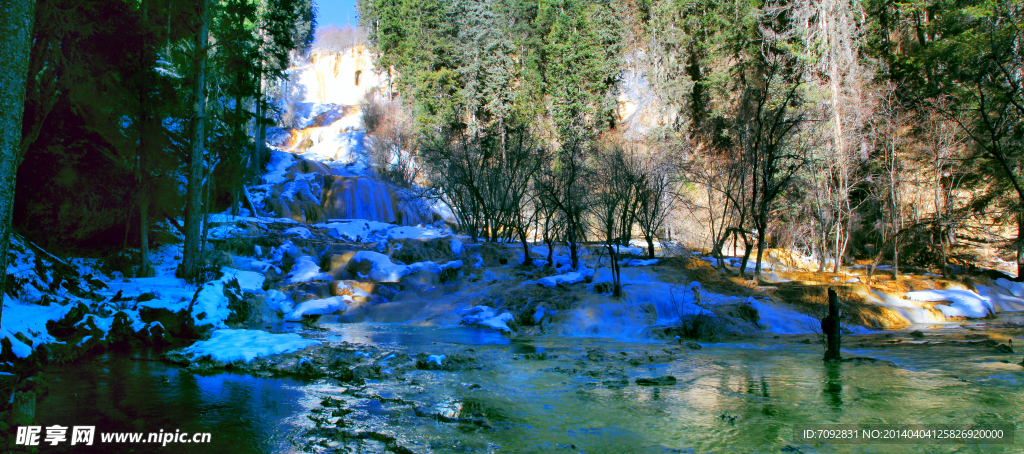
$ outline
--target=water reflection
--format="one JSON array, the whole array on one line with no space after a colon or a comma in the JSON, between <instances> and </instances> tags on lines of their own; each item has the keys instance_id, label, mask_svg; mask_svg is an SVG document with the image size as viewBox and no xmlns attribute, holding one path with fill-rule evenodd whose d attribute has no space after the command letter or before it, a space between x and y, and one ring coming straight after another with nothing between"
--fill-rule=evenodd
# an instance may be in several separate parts
<instances>
[{"instance_id":1,"label":"water reflection","mask_svg":"<svg viewBox=\"0 0 1024 454\"><path fill-rule=\"evenodd\" d=\"M823 393L826 399L826 403L835 411L839 413L842 409L843 401L842 396L843 392L842 373L842 363L836 362L826 362L824 365L824 384Z\"/></svg>"},{"instance_id":2,"label":"water reflection","mask_svg":"<svg viewBox=\"0 0 1024 454\"><path fill-rule=\"evenodd\" d=\"M82 363L46 368L44 378L50 383L50 392L37 407L37 423L42 425L81 426L96 426L97 438L92 447L63 443L53 448L47 447L46 452L103 453L128 450L135 452L204 452L220 454L226 452L289 452L292 446L289 438L299 435L309 424L304 417L319 401L311 402L302 398L307 392L305 382L289 379L259 379L246 375L228 373L200 376L156 360L156 354L133 357L119 354L105 354ZM211 433L211 444L166 446L139 444L101 444L98 433L108 432L161 432Z\"/></svg>"}]
</instances>

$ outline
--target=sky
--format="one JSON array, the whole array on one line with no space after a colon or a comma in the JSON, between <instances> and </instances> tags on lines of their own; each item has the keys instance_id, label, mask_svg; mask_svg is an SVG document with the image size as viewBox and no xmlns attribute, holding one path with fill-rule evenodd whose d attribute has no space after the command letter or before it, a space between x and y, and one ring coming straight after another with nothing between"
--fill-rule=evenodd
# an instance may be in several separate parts
<instances>
[{"instance_id":1,"label":"sky","mask_svg":"<svg viewBox=\"0 0 1024 454\"><path fill-rule=\"evenodd\" d=\"M356 0L315 0L318 9L317 26L322 27L328 25L340 27L347 25L358 25L358 20L356 10Z\"/></svg>"}]
</instances>

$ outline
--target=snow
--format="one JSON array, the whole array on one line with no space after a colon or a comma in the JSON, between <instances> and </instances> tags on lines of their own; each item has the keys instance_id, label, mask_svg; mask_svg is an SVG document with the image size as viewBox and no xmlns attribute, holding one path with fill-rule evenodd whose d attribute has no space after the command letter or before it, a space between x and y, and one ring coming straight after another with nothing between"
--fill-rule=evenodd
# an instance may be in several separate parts
<instances>
[{"instance_id":1,"label":"snow","mask_svg":"<svg viewBox=\"0 0 1024 454\"><path fill-rule=\"evenodd\" d=\"M287 283L292 284L314 281L330 281L334 279L331 275L320 271L320 267L315 258L307 255L304 255L297 258L287 278Z\"/></svg>"},{"instance_id":2,"label":"snow","mask_svg":"<svg viewBox=\"0 0 1024 454\"><path fill-rule=\"evenodd\" d=\"M615 247L618 254L622 254L638 256L642 256L645 252L643 248L639 247L623 246L620 245Z\"/></svg>"},{"instance_id":3,"label":"snow","mask_svg":"<svg viewBox=\"0 0 1024 454\"><path fill-rule=\"evenodd\" d=\"M919 303L899 298L877 290L873 290L866 295L873 300L878 305L889 308L911 323L920 324L944 323L947 321L938 319L934 313L921 307Z\"/></svg>"},{"instance_id":4,"label":"snow","mask_svg":"<svg viewBox=\"0 0 1024 454\"><path fill-rule=\"evenodd\" d=\"M462 267L463 263L460 259L442 264L428 261L415 263L410 265L394 264L389 256L377 252L369 251L359 251L352 257L352 262L367 261L371 262L371 268L369 272L368 278L375 281L382 282L397 282L403 277L409 274L424 270L435 273L439 273L446 269L454 269Z\"/></svg>"},{"instance_id":5,"label":"snow","mask_svg":"<svg viewBox=\"0 0 1024 454\"><path fill-rule=\"evenodd\" d=\"M461 322L462 324L483 326L506 332L511 332L511 329L506 324L514 319L513 315L508 312L504 312L497 316L495 309L483 305L470 308L463 316Z\"/></svg>"},{"instance_id":6,"label":"snow","mask_svg":"<svg viewBox=\"0 0 1024 454\"><path fill-rule=\"evenodd\" d=\"M61 320L71 309L73 305L64 305L52 304L48 306L43 306L32 304L23 304L4 294L4 303L0 333L11 341L16 356L24 358L30 355L35 348L44 343L58 342L47 332L46 323L52 320ZM27 345L13 336L20 332L31 341L33 345Z\"/></svg>"},{"instance_id":7,"label":"snow","mask_svg":"<svg viewBox=\"0 0 1024 454\"><path fill-rule=\"evenodd\" d=\"M312 238L312 234L308 228L302 227L293 227L283 231L283 235L293 235L298 237L302 239L308 239Z\"/></svg>"},{"instance_id":8,"label":"snow","mask_svg":"<svg viewBox=\"0 0 1024 454\"><path fill-rule=\"evenodd\" d=\"M463 242L458 239L452 238L450 242L450 246L452 254L456 257L462 256L463 246Z\"/></svg>"},{"instance_id":9,"label":"snow","mask_svg":"<svg viewBox=\"0 0 1024 454\"><path fill-rule=\"evenodd\" d=\"M441 354L439 355L429 355L427 359L427 363L434 363L438 365L439 367L442 365L442 361L446 358L446 355Z\"/></svg>"},{"instance_id":10,"label":"snow","mask_svg":"<svg viewBox=\"0 0 1024 454\"><path fill-rule=\"evenodd\" d=\"M728 257L721 260L724 264L731 267L738 268L743 258ZM719 263L719 260L713 257L700 257L700 259L708 262L713 266L717 267ZM762 270L773 270L773 264L763 259L761 264ZM756 260L747 260L746 271L753 271L756 267Z\"/></svg>"},{"instance_id":11,"label":"snow","mask_svg":"<svg viewBox=\"0 0 1024 454\"><path fill-rule=\"evenodd\" d=\"M283 184L287 181L286 175L289 168L296 163L294 156L289 153L278 151L271 152L271 159L268 165L267 172L263 177L264 183L272 185Z\"/></svg>"},{"instance_id":12,"label":"snow","mask_svg":"<svg viewBox=\"0 0 1024 454\"><path fill-rule=\"evenodd\" d=\"M644 271L639 269L620 269L620 282L622 285L646 282L654 282L656 278ZM593 283L612 282L613 280L611 269L606 267L597 269L593 276Z\"/></svg>"},{"instance_id":13,"label":"snow","mask_svg":"<svg viewBox=\"0 0 1024 454\"><path fill-rule=\"evenodd\" d=\"M560 284L568 285L583 281L586 276L581 272L570 272L565 274L549 276L540 279L535 283L547 287L555 287Z\"/></svg>"},{"instance_id":14,"label":"snow","mask_svg":"<svg viewBox=\"0 0 1024 454\"><path fill-rule=\"evenodd\" d=\"M268 291L265 299L265 303L270 310L285 313L290 313L293 309L293 305L290 299L282 292L273 289Z\"/></svg>"},{"instance_id":15,"label":"snow","mask_svg":"<svg viewBox=\"0 0 1024 454\"><path fill-rule=\"evenodd\" d=\"M233 278L237 279L242 290L246 292L257 293L263 293L263 285L266 279L266 278L263 274L251 271L245 271L229 268L222 268L221 270L224 275L225 282Z\"/></svg>"},{"instance_id":16,"label":"snow","mask_svg":"<svg viewBox=\"0 0 1024 454\"><path fill-rule=\"evenodd\" d=\"M649 266L654 265L658 263L658 259L650 259L646 260L636 259L628 259L620 262L623 265L638 267L641 266Z\"/></svg>"},{"instance_id":17,"label":"snow","mask_svg":"<svg viewBox=\"0 0 1024 454\"><path fill-rule=\"evenodd\" d=\"M776 334L800 334L820 331L820 321L814 317L777 304L769 301L765 301L755 298L748 298L744 300L757 310L759 317L758 324L768 332Z\"/></svg>"},{"instance_id":18,"label":"snow","mask_svg":"<svg viewBox=\"0 0 1024 454\"><path fill-rule=\"evenodd\" d=\"M301 321L303 316L312 315L324 315L344 311L348 309L348 303L353 301L350 296L345 295L307 301L298 304L284 319L288 321Z\"/></svg>"},{"instance_id":19,"label":"snow","mask_svg":"<svg viewBox=\"0 0 1024 454\"><path fill-rule=\"evenodd\" d=\"M230 225L222 225L210 228L207 233L207 237L210 239L225 239L234 237L246 231L234 225L228 224Z\"/></svg>"},{"instance_id":20,"label":"snow","mask_svg":"<svg viewBox=\"0 0 1024 454\"><path fill-rule=\"evenodd\" d=\"M303 338L296 333L274 334L258 330L246 330L222 329L213 332L209 340L196 342L182 351L193 359L208 355L217 361L228 362L240 361L247 362L252 361L255 357L295 352L314 345L319 345L320 341Z\"/></svg>"},{"instance_id":21,"label":"snow","mask_svg":"<svg viewBox=\"0 0 1024 454\"><path fill-rule=\"evenodd\" d=\"M950 289L948 290L928 290L907 292L907 297L916 301L943 302L951 302L947 305L934 305L939 310L947 317L961 316L971 318L983 318L996 311L989 299L968 290Z\"/></svg>"},{"instance_id":22,"label":"snow","mask_svg":"<svg viewBox=\"0 0 1024 454\"><path fill-rule=\"evenodd\" d=\"M534 324L539 324L543 318L547 315L551 315L556 313L557 311L547 309L543 306L538 306L535 311L533 315L533 320Z\"/></svg>"},{"instance_id":23,"label":"snow","mask_svg":"<svg viewBox=\"0 0 1024 454\"><path fill-rule=\"evenodd\" d=\"M1004 278L1000 278L996 280L996 284L1002 287L1010 292L1013 296L1020 297L1024 297L1024 282L1013 282L1008 280Z\"/></svg>"}]
</instances>

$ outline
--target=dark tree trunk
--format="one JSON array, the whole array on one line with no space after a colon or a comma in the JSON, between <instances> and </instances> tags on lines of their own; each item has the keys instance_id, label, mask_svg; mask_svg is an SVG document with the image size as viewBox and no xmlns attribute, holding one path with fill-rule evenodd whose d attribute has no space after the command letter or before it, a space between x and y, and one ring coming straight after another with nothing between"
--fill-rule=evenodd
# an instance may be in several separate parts
<instances>
[{"instance_id":1,"label":"dark tree trunk","mask_svg":"<svg viewBox=\"0 0 1024 454\"><path fill-rule=\"evenodd\" d=\"M827 362L841 361L840 348L840 327L839 316L840 318L838 296L836 292L833 288L828 288L829 306L829 312L825 319L821 320L821 326L826 342L826 351L823 359Z\"/></svg>"},{"instance_id":2,"label":"dark tree trunk","mask_svg":"<svg viewBox=\"0 0 1024 454\"><path fill-rule=\"evenodd\" d=\"M523 266L532 266L533 264L528 243L526 234L524 229L518 229L524 252L524 257Z\"/></svg>"},{"instance_id":3,"label":"dark tree trunk","mask_svg":"<svg viewBox=\"0 0 1024 454\"><path fill-rule=\"evenodd\" d=\"M179 275L192 282L198 278L201 260L200 241L202 217L203 167L205 104L205 94L206 50L208 42L207 0L200 0L199 7L200 26L196 33L193 63L195 70L193 92L193 118L191 122L192 149L190 154L189 175L187 188L185 238L183 260Z\"/></svg>"},{"instance_id":4,"label":"dark tree trunk","mask_svg":"<svg viewBox=\"0 0 1024 454\"><path fill-rule=\"evenodd\" d=\"M0 55L4 55L4 63L0 67L0 269L5 277L0 278L0 316L2 316L2 302L4 298L9 245L12 226L11 222L17 171L20 160L25 96L31 45L35 4L35 0L0 0L0 9L5 17L0 22Z\"/></svg>"},{"instance_id":5,"label":"dark tree trunk","mask_svg":"<svg viewBox=\"0 0 1024 454\"><path fill-rule=\"evenodd\" d=\"M610 268L612 273L613 283L613 290L612 295L617 298L621 296L621 291L620 268L618 262L618 257L615 246L609 243L607 246L610 258Z\"/></svg>"}]
</instances>

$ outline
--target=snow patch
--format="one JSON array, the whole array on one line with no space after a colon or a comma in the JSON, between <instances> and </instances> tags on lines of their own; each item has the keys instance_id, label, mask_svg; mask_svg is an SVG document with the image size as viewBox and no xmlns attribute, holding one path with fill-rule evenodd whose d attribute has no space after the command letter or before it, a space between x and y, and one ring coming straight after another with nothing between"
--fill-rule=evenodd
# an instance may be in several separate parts
<instances>
[{"instance_id":1,"label":"snow patch","mask_svg":"<svg viewBox=\"0 0 1024 454\"><path fill-rule=\"evenodd\" d=\"M209 340L196 342L182 351L194 360L209 355L215 360L228 363L236 361L250 362L256 357L295 352L314 345L320 345L320 341L303 338L296 333L273 334L258 330L246 330L222 329L213 332Z\"/></svg>"}]
</instances>

